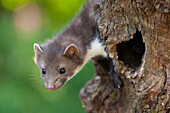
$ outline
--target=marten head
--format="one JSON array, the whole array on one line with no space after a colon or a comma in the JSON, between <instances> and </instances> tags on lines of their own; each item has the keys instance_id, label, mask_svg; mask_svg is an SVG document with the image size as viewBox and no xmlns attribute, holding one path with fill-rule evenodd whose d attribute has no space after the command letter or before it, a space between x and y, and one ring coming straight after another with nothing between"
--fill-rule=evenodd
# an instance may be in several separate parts
<instances>
[{"instance_id":1,"label":"marten head","mask_svg":"<svg viewBox=\"0 0 170 113\"><path fill-rule=\"evenodd\" d=\"M55 42L50 44L48 43L39 45L35 43L34 46L35 57L34 59L35 63L39 66L41 73L42 78L44 79L45 85L48 90L56 90L60 88L70 79L81 69L83 62L79 48L74 44L69 44L65 46L64 46L59 43Z\"/></svg>"}]
</instances>

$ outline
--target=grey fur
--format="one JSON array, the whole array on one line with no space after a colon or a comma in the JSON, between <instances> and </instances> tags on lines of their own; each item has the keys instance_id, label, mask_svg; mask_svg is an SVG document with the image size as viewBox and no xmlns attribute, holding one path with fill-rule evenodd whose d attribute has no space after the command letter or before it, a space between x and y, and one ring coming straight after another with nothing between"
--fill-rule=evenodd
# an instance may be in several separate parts
<instances>
[{"instance_id":1,"label":"grey fur","mask_svg":"<svg viewBox=\"0 0 170 113\"><path fill-rule=\"evenodd\" d=\"M97 3L101 0L90 0L83 8L79 14L73 20L60 34L47 42L39 45L43 52L37 53L34 46L35 56L35 61L40 68L41 71L44 68L46 71L46 75L41 74L45 81L46 87L50 85L55 85L55 86L56 87L51 90L55 90L61 88L68 79L68 77L72 77L75 73L74 72L77 68L83 64L84 58L86 56L87 50L91 45L91 44L97 37L95 36L96 34L97 21L99 14L98 16L97 9ZM80 56L76 57L72 57L64 56L63 54L64 50L71 44L75 44L77 46L80 51ZM65 68L66 69L66 73L62 75L59 72L61 68ZM60 83L58 86L54 84L57 82ZM42 68L42 64L45 66L43 67Z\"/></svg>"}]
</instances>

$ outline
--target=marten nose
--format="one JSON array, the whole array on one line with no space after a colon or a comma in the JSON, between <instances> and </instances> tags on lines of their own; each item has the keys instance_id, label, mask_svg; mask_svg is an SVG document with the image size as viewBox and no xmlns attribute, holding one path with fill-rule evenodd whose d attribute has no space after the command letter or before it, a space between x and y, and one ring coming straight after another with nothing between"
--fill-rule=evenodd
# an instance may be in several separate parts
<instances>
[{"instance_id":1,"label":"marten nose","mask_svg":"<svg viewBox=\"0 0 170 113\"><path fill-rule=\"evenodd\" d=\"M55 90L55 86L53 85L48 85L47 88L49 90Z\"/></svg>"}]
</instances>

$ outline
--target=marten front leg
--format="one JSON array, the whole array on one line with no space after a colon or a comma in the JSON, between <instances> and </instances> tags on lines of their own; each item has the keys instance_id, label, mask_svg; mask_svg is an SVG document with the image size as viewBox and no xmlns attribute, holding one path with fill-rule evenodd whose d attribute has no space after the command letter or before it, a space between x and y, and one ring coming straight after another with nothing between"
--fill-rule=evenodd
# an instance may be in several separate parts
<instances>
[{"instance_id":1,"label":"marten front leg","mask_svg":"<svg viewBox=\"0 0 170 113\"><path fill-rule=\"evenodd\" d=\"M109 75L110 79L112 82L115 88L121 88L122 84L123 85L122 81L116 72L115 72L113 63L112 59L109 58L110 62L110 74Z\"/></svg>"},{"instance_id":2,"label":"marten front leg","mask_svg":"<svg viewBox=\"0 0 170 113\"><path fill-rule=\"evenodd\" d=\"M114 70L114 68L112 60L113 59L101 57L95 57L94 59L93 57L95 68L96 66L96 71L97 75L108 75L109 78L115 88L121 88L122 84L122 82L118 75Z\"/></svg>"}]
</instances>

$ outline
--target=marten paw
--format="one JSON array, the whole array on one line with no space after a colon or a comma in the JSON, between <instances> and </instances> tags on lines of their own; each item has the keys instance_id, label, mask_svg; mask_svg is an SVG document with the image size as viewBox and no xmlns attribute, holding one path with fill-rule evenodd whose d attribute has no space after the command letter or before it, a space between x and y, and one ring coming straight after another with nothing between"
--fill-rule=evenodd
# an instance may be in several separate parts
<instances>
[{"instance_id":1,"label":"marten paw","mask_svg":"<svg viewBox=\"0 0 170 113\"><path fill-rule=\"evenodd\" d=\"M114 70L111 74L110 72L110 79L112 83L115 88L119 88L123 87L123 83L121 79L115 71Z\"/></svg>"}]
</instances>

